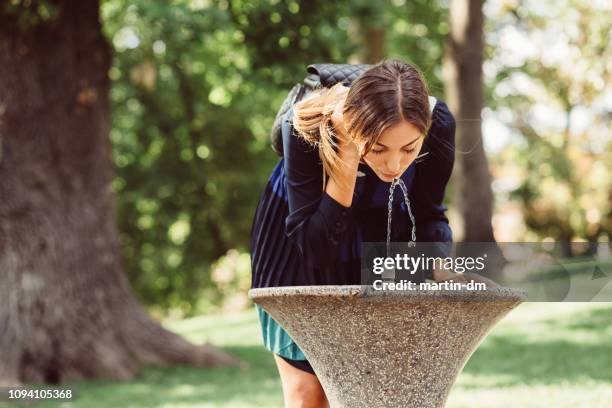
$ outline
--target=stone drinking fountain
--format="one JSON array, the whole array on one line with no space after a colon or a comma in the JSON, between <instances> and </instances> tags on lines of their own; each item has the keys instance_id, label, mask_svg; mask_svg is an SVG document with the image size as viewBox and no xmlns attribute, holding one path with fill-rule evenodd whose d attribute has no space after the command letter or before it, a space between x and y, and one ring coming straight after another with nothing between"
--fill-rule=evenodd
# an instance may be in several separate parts
<instances>
[{"instance_id":1,"label":"stone drinking fountain","mask_svg":"<svg viewBox=\"0 0 612 408\"><path fill-rule=\"evenodd\" d=\"M434 290L376 291L370 286L300 286L250 289L249 296L279 322L300 347L313 367L324 389L332 408L440 408L444 406L452 386L469 358L493 326L511 310L526 299L525 291L507 288L491 288L484 290Z\"/></svg>"}]
</instances>

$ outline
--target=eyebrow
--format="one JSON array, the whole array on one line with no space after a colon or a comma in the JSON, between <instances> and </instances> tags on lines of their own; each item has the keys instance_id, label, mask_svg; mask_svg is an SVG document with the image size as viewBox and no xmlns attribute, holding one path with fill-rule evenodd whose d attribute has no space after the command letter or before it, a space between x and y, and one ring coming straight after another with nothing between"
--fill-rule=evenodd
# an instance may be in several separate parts
<instances>
[{"instance_id":1,"label":"eyebrow","mask_svg":"<svg viewBox=\"0 0 612 408\"><path fill-rule=\"evenodd\" d=\"M413 144L421 138L421 136L416 137L414 140L403 146L401 147L403 148L407 147ZM389 147L381 143L377 142L374 144L387 148Z\"/></svg>"}]
</instances>

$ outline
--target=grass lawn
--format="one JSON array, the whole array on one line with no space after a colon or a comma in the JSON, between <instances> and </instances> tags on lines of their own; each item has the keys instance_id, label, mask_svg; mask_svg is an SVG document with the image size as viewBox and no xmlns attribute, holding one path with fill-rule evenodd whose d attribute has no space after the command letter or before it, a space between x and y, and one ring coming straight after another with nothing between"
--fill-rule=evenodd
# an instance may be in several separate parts
<instances>
[{"instance_id":1,"label":"grass lawn","mask_svg":"<svg viewBox=\"0 0 612 408\"><path fill-rule=\"evenodd\" d=\"M527 303L520 306L497 325L470 359L450 394L447 408L505 408L509 407L612 408L612 303ZM177 367L164 369L153 367L144 368L138 378L130 382L96 381L67 384L65 388L72 388L76 396L71 402L39 403L35 407L77 407L81 408L114 407L265 408L283 407L280 384L272 357L261 345L257 318L254 310L240 313L220 316L207 316L166 323L167 327L196 342L201 342L207 339L248 362L250 368L212 370Z\"/></svg>"}]
</instances>

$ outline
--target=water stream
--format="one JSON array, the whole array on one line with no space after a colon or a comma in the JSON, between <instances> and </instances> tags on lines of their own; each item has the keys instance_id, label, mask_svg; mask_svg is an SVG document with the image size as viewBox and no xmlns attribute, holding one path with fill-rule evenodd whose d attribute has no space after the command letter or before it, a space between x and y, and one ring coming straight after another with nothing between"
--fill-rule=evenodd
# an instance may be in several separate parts
<instances>
[{"instance_id":1,"label":"water stream","mask_svg":"<svg viewBox=\"0 0 612 408\"><path fill-rule=\"evenodd\" d=\"M399 185L402 191L407 210L412 223L411 240L408 246L414 246L416 239L416 229L415 220L411 208L406 185L401 178L395 178L391 183L389 194L388 206L387 229L386 256L390 258L390 245L391 231L392 215L394 191L397 185ZM383 274L383 279L386 280L388 279L393 280L395 276L395 271L393 270Z\"/></svg>"}]
</instances>

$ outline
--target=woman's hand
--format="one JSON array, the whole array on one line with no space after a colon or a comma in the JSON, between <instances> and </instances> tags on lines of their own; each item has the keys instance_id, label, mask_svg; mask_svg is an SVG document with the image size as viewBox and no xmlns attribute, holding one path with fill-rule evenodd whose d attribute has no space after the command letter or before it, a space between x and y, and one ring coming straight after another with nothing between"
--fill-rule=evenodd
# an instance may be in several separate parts
<instances>
[{"instance_id":1,"label":"woman's hand","mask_svg":"<svg viewBox=\"0 0 612 408\"><path fill-rule=\"evenodd\" d=\"M331 121L335 132L338 137L340 144L344 144L350 142L350 141L347 135L346 129L344 127L343 110L345 99L344 97L340 102L336 104L335 109L331 117Z\"/></svg>"},{"instance_id":2,"label":"woman's hand","mask_svg":"<svg viewBox=\"0 0 612 408\"><path fill-rule=\"evenodd\" d=\"M360 148L348 136L343 121L343 115L342 111L344 106L345 97L342 97L335 107L330 119L331 124L334 128L336 134L338 146L338 155L340 159L340 166L330 175L330 179L325 188L327 194L344 207L351 207L354 196L354 192L360 158Z\"/></svg>"},{"instance_id":3,"label":"woman's hand","mask_svg":"<svg viewBox=\"0 0 612 408\"><path fill-rule=\"evenodd\" d=\"M346 98L346 93L342 98L336 105L334 111L331 116L331 123L337 136L340 149L346 153L353 154L360 156L361 149L348 135L344 125L343 109Z\"/></svg>"}]
</instances>

